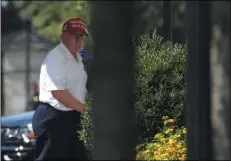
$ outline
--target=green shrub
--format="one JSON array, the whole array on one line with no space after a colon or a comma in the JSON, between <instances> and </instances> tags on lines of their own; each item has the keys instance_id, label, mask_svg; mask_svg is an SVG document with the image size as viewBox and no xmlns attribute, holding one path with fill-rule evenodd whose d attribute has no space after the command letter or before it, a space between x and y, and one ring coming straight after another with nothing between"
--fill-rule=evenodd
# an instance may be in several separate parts
<instances>
[{"instance_id":1,"label":"green shrub","mask_svg":"<svg viewBox=\"0 0 231 161\"><path fill-rule=\"evenodd\" d=\"M84 141L85 145L88 150L91 150L92 146L92 137L93 139L92 130L93 125L92 123L92 119L91 121L92 115L91 104L92 100L90 96L88 95L86 99L86 101L84 112L81 117L81 123L82 129L83 130L79 131L80 137L80 139Z\"/></svg>"},{"instance_id":2,"label":"green shrub","mask_svg":"<svg viewBox=\"0 0 231 161\"><path fill-rule=\"evenodd\" d=\"M134 89L135 99L134 103L137 115L137 120L139 128L139 133L140 141L148 141L145 139L153 138L153 135L156 134L159 128L162 128L162 116L168 116L175 119L180 126L183 120L183 110L185 98L185 79L184 77L185 73L186 51L185 46L178 44L172 44L169 42L164 42L162 38L156 34L155 29L152 34L147 34L141 37L136 60L136 71L134 75L134 78L136 82L136 85ZM89 99L84 113L81 121L83 130L79 132L82 140L83 140L88 148L91 148L92 139L91 104L91 100Z\"/></svg>"},{"instance_id":3,"label":"green shrub","mask_svg":"<svg viewBox=\"0 0 231 161\"><path fill-rule=\"evenodd\" d=\"M162 37L158 36L155 30L152 35L147 34L142 37L138 49L137 61L135 77L136 82L135 93L136 98L135 103L135 108L137 113L139 129L140 134L139 135L142 140L145 139L152 138L159 128L162 128L162 116L168 116L175 119L179 125L182 125L183 119L183 112L185 97L185 91L186 87L185 78L186 52L185 46L178 44L173 44L170 42L164 42Z\"/></svg>"}]
</instances>

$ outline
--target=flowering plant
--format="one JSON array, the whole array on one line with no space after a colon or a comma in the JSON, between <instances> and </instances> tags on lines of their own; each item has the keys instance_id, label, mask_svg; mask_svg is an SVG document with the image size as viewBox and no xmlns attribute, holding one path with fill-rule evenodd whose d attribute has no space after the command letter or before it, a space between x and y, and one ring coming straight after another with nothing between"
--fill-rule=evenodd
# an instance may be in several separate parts
<instances>
[{"instance_id":1,"label":"flowering plant","mask_svg":"<svg viewBox=\"0 0 231 161\"><path fill-rule=\"evenodd\" d=\"M174 124L174 119L170 119L167 117L163 117L163 122L164 126L162 132L156 134L151 142L138 145L136 148L137 151L136 160L186 160L186 135L187 131L186 128L182 127L180 128L175 125Z\"/></svg>"}]
</instances>

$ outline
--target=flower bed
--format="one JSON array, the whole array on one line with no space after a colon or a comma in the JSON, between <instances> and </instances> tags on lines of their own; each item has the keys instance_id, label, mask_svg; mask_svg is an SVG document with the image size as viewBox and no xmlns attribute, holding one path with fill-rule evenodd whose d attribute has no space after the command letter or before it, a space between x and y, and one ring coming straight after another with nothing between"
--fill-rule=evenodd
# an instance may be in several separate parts
<instances>
[{"instance_id":1,"label":"flower bed","mask_svg":"<svg viewBox=\"0 0 231 161\"><path fill-rule=\"evenodd\" d=\"M162 132L156 134L151 142L138 145L136 148L137 151L136 160L186 160L186 135L187 131L185 127L180 127L180 128L175 125L174 124L174 120L167 117L163 118L164 127L162 131Z\"/></svg>"}]
</instances>

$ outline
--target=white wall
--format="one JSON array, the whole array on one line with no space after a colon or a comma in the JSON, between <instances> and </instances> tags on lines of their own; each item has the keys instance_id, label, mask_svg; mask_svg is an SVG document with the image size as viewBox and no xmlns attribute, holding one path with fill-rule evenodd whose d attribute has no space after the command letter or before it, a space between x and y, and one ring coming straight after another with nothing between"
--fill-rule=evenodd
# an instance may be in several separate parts
<instances>
[{"instance_id":1,"label":"white wall","mask_svg":"<svg viewBox=\"0 0 231 161\"><path fill-rule=\"evenodd\" d=\"M8 115L20 113L25 111L26 107L26 96L25 73L26 65L25 60L26 46L25 32L17 32L14 38L9 40L8 37L3 38L3 46L2 46L4 53L3 65L4 67L4 73L3 77L4 83L4 93L5 91L4 100L5 102L4 115ZM31 72L30 77L32 82L38 82L39 76L40 67L44 59L47 54L54 46L42 40L41 40L34 36L31 36L31 50L30 54L31 60L30 58Z\"/></svg>"}]
</instances>

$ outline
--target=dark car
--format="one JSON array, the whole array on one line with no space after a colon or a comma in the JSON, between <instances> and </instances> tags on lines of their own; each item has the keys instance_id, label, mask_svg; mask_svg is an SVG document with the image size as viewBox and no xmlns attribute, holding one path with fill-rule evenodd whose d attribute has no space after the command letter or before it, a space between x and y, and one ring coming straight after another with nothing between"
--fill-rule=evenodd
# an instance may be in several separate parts
<instances>
[{"instance_id":1,"label":"dark car","mask_svg":"<svg viewBox=\"0 0 231 161\"><path fill-rule=\"evenodd\" d=\"M31 112L27 112L15 115L7 116L2 116L1 119L1 160L27 160L32 160L33 158L35 140L35 136L32 129L32 119L34 112L35 111L29 111Z\"/></svg>"}]
</instances>

